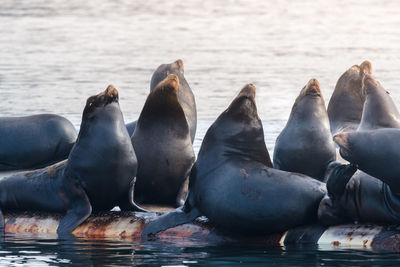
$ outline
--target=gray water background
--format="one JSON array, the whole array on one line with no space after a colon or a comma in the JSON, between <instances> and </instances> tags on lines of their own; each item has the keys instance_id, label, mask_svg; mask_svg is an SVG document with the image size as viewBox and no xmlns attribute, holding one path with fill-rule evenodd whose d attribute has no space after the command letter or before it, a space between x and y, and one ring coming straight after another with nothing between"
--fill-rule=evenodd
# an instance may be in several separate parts
<instances>
[{"instance_id":1,"label":"gray water background","mask_svg":"<svg viewBox=\"0 0 400 267\"><path fill-rule=\"evenodd\" d=\"M318 78L327 104L338 78L346 69L367 59L372 62L374 75L391 94L396 103L400 102L400 1L356 0L325 1L321 0L243 1L226 0L216 1L149 0L145 1L111 0L88 1L68 0L0 0L0 116L21 116L42 113L55 113L67 117L78 129L86 98L105 89L111 83L120 91L120 105L127 123L138 117L148 93L151 75L158 65L182 59L185 65L185 76L196 97L198 116L198 130L194 146L197 152L208 127L229 104L243 85L250 82L256 85L258 111L264 125L265 137L268 149L272 153L275 140L285 124L296 96L310 78ZM100 263L121 265L170 263L185 265L239 264L299 266L340 265L347 266L388 264L398 260L397 255L362 251L343 251L327 252L318 247L304 250L282 248L270 249L255 247L192 247L184 245L169 247L159 243L141 244L119 241L87 241L70 243L51 238L45 240L18 236L8 238L0 249L0 265L47 265Z\"/></svg>"}]
</instances>

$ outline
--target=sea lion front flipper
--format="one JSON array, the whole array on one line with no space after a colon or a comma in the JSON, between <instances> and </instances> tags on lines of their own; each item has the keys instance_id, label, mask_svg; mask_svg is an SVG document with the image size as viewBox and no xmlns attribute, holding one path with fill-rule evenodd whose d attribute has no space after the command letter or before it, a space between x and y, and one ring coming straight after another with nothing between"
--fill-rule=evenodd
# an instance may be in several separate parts
<instances>
[{"instance_id":1,"label":"sea lion front flipper","mask_svg":"<svg viewBox=\"0 0 400 267\"><path fill-rule=\"evenodd\" d=\"M118 206L120 207L121 211L133 211L144 212L148 212L150 211L143 208L142 208L135 203L134 198L134 193L136 178L134 178L131 183L129 189L128 193L128 197L124 197L120 202Z\"/></svg>"},{"instance_id":2,"label":"sea lion front flipper","mask_svg":"<svg viewBox=\"0 0 400 267\"><path fill-rule=\"evenodd\" d=\"M331 172L327 180L327 187L328 193L330 197L338 197L343 194L343 193L348 182L357 170L357 169L356 165L352 164L341 164L343 165L336 166Z\"/></svg>"},{"instance_id":3,"label":"sea lion front flipper","mask_svg":"<svg viewBox=\"0 0 400 267\"><path fill-rule=\"evenodd\" d=\"M343 209L338 205L337 201L335 201L327 195L321 200L321 201L318 208L318 222L325 226L337 225L342 224L348 222L346 219L345 214L343 214Z\"/></svg>"},{"instance_id":4,"label":"sea lion front flipper","mask_svg":"<svg viewBox=\"0 0 400 267\"><path fill-rule=\"evenodd\" d=\"M189 178L190 170L189 170L186 176L186 178L184 182L182 184L179 190L178 194L176 198L176 207L178 207L183 206L185 202L188 195L189 182Z\"/></svg>"},{"instance_id":5,"label":"sea lion front flipper","mask_svg":"<svg viewBox=\"0 0 400 267\"><path fill-rule=\"evenodd\" d=\"M160 232L176 226L184 224L192 221L201 215L200 211L196 208L191 208L190 211L185 211L185 206L182 206L172 211L162 215L155 220L147 224L142 233L142 238L147 238L148 235L154 235Z\"/></svg>"},{"instance_id":6,"label":"sea lion front flipper","mask_svg":"<svg viewBox=\"0 0 400 267\"><path fill-rule=\"evenodd\" d=\"M68 207L66 214L61 220L57 229L57 234L60 236L68 235L78 226L87 219L90 215L92 211L92 207L88 198L88 197L82 187L75 186L73 192L73 193L69 190L65 192L60 192L60 194L66 193L66 197L71 195L67 195L72 193L72 199L67 199L69 200Z\"/></svg>"}]
</instances>

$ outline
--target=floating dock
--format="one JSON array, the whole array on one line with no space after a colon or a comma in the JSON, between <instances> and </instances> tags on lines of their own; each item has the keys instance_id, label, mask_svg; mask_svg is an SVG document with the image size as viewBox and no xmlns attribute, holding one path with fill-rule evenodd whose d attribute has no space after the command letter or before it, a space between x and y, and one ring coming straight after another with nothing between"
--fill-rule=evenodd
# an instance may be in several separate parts
<instances>
[{"instance_id":1,"label":"floating dock","mask_svg":"<svg viewBox=\"0 0 400 267\"><path fill-rule=\"evenodd\" d=\"M357 224L340 225L327 228L320 225L309 225L291 229L283 233L268 235L234 235L221 232L214 227L205 219L201 218L192 223L175 227L158 234L154 237L149 237L148 241L154 239L169 242L187 242L207 245L236 242L243 242L257 244L282 246L287 245L297 245L312 244L328 246L335 248L348 248L367 249L400 250L400 226L392 226ZM148 222L158 217L160 213L122 212L110 211L112 212L98 213L94 214L71 233L78 238L107 238L124 239L142 241L141 233ZM40 213L25 212L23 213L13 213L5 214L5 233L15 233L54 234L63 215Z\"/></svg>"}]
</instances>

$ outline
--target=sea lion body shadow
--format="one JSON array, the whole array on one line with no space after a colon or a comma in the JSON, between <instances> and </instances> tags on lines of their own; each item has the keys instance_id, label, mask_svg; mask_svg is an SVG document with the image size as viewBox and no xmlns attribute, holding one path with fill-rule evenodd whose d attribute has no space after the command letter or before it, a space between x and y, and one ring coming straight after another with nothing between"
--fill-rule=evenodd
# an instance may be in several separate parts
<instances>
[{"instance_id":1,"label":"sea lion body shadow","mask_svg":"<svg viewBox=\"0 0 400 267\"><path fill-rule=\"evenodd\" d=\"M0 171L12 170L41 168L63 160L67 158L74 144L77 137L77 133L72 123L65 118L54 114L41 114L23 117L0 117Z\"/></svg>"},{"instance_id":2,"label":"sea lion body shadow","mask_svg":"<svg viewBox=\"0 0 400 267\"><path fill-rule=\"evenodd\" d=\"M255 87L250 84L244 87L228 108L218 118L208 130L201 146L197 161L191 171L189 196L183 207L163 215L154 221L149 223L142 233L144 237L192 220L200 215L204 215L222 231L253 234L274 233L299 225L314 222L317 217L316 211L320 200L325 192L325 184L304 175L277 170L273 168L264 140L263 128L255 105Z\"/></svg>"},{"instance_id":3,"label":"sea lion body shadow","mask_svg":"<svg viewBox=\"0 0 400 267\"><path fill-rule=\"evenodd\" d=\"M274 150L274 168L290 172L296 172L304 174L314 178L323 182L327 167L330 163L336 160L336 149L331 137L328 117L320 88L319 83L316 79L311 79L301 91L294 104L288 121L285 127L277 138Z\"/></svg>"},{"instance_id":4,"label":"sea lion body shadow","mask_svg":"<svg viewBox=\"0 0 400 267\"><path fill-rule=\"evenodd\" d=\"M110 85L105 91L95 96L88 98L82 117L82 123L78 138L67 160L40 170L19 173L0 180L0 210L35 210L53 212L66 212L57 229L57 234L66 235L72 231L90 215L92 210L108 210L117 205L124 209L134 210L139 209L134 203L132 190L137 167L136 158L123 119L118 102L118 91ZM4 226L4 220L1 220L0 225Z\"/></svg>"}]
</instances>

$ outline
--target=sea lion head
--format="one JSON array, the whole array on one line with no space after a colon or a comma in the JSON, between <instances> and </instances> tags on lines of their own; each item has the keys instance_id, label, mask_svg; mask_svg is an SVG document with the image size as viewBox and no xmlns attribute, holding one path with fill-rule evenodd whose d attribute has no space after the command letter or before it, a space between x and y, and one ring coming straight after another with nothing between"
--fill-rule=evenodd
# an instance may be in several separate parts
<instances>
[{"instance_id":1,"label":"sea lion head","mask_svg":"<svg viewBox=\"0 0 400 267\"><path fill-rule=\"evenodd\" d=\"M179 93L178 92L179 84L179 77L173 74L170 74L156 86L155 91L167 91L172 92L175 94Z\"/></svg>"},{"instance_id":2,"label":"sea lion head","mask_svg":"<svg viewBox=\"0 0 400 267\"><path fill-rule=\"evenodd\" d=\"M255 101L256 91L256 87L251 84L247 84L242 89L226 110L222 113L208 130L201 146L199 154L199 160L202 155L216 146L223 147L220 151L224 151L225 155L237 156L243 159L249 159L261 162L269 167L273 167L265 143L264 138L263 127L260 119L258 115Z\"/></svg>"},{"instance_id":3,"label":"sea lion head","mask_svg":"<svg viewBox=\"0 0 400 267\"><path fill-rule=\"evenodd\" d=\"M181 81L179 82L183 82L184 80L183 73L184 75L184 65L182 60L180 59L179 59L169 64L163 64L158 67L154 73L151 79L151 84L150 86L151 90L155 90L154 89L160 82L161 81L165 79L168 75L173 74L177 75Z\"/></svg>"},{"instance_id":4,"label":"sea lion head","mask_svg":"<svg viewBox=\"0 0 400 267\"><path fill-rule=\"evenodd\" d=\"M109 85L106 89L106 90L96 95L92 96L87 99L86 105L83 112L83 118L90 118L94 116L100 108L101 109L110 104L116 103L118 104L119 99L119 95L118 91L113 85Z\"/></svg>"},{"instance_id":5,"label":"sea lion head","mask_svg":"<svg viewBox=\"0 0 400 267\"><path fill-rule=\"evenodd\" d=\"M362 95L363 97L362 90L362 81L365 75L371 75L372 73L372 65L369 61L365 60L359 65L354 65L345 72L339 79L337 83L337 87L342 88L346 91L347 91L355 95Z\"/></svg>"},{"instance_id":6,"label":"sea lion head","mask_svg":"<svg viewBox=\"0 0 400 267\"><path fill-rule=\"evenodd\" d=\"M314 98L318 98L322 99L322 95L319 82L317 79L311 78L308 82L302 89L298 97L296 98L295 103L294 105L298 104L303 98L309 97Z\"/></svg>"},{"instance_id":7,"label":"sea lion head","mask_svg":"<svg viewBox=\"0 0 400 267\"><path fill-rule=\"evenodd\" d=\"M322 94L319 82L317 79L312 78L308 82L302 89L299 94L295 101L292 108L289 120L293 118L303 120L312 117L316 115L320 118L327 118L327 114L324 100Z\"/></svg>"},{"instance_id":8,"label":"sea lion head","mask_svg":"<svg viewBox=\"0 0 400 267\"><path fill-rule=\"evenodd\" d=\"M370 74L368 75L372 74L372 64L367 60L366 60L362 62L359 67L360 67L360 72L362 72L364 74Z\"/></svg>"},{"instance_id":9,"label":"sea lion head","mask_svg":"<svg viewBox=\"0 0 400 267\"><path fill-rule=\"evenodd\" d=\"M143 130L149 129L153 131L156 124L163 129L173 129L177 136L184 137L189 133L189 129L184 112L178 100L179 84L179 79L177 75L173 74L169 74L166 78L159 82L155 88L150 93L147 98L137 123L137 127Z\"/></svg>"},{"instance_id":10,"label":"sea lion head","mask_svg":"<svg viewBox=\"0 0 400 267\"><path fill-rule=\"evenodd\" d=\"M352 147L350 141L350 133L348 132L339 132L341 133L336 133L333 137L333 141L340 146L340 154L343 158L352 163L357 164L357 162L354 162Z\"/></svg>"},{"instance_id":11,"label":"sea lion head","mask_svg":"<svg viewBox=\"0 0 400 267\"><path fill-rule=\"evenodd\" d=\"M377 89L381 89L378 87L382 87L378 81L371 75L369 74L367 74L363 76L362 83L362 88L365 95L374 93Z\"/></svg>"},{"instance_id":12,"label":"sea lion head","mask_svg":"<svg viewBox=\"0 0 400 267\"><path fill-rule=\"evenodd\" d=\"M251 123L249 122L261 120L258 116L257 109L255 101L256 91L256 87L252 84L248 84L243 87L239 93L229 106L220 117L228 117L234 120L246 122Z\"/></svg>"}]
</instances>

